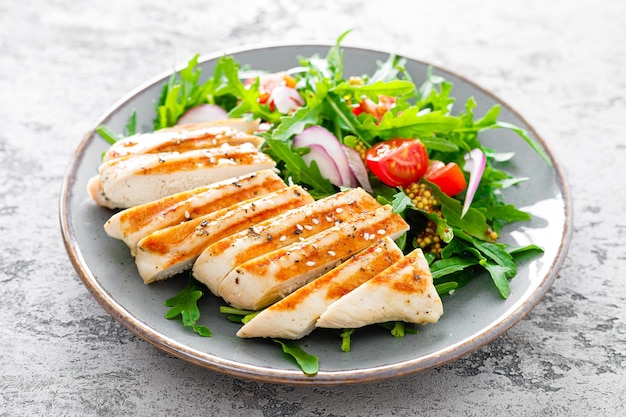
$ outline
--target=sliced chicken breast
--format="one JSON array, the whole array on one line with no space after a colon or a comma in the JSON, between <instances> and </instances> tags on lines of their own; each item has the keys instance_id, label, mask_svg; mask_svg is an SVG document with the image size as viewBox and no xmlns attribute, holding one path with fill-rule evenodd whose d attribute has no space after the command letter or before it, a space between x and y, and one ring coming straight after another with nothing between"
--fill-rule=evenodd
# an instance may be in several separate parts
<instances>
[{"instance_id":1,"label":"sliced chicken breast","mask_svg":"<svg viewBox=\"0 0 626 417\"><path fill-rule=\"evenodd\" d=\"M247 228L283 212L312 202L313 198L299 186L291 186L262 196L241 202L229 207L196 218L183 223L153 232L138 242L135 259L139 273L146 283L163 280L186 269L190 268L200 253L208 246L218 240Z\"/></svg>"},{"instance_id":2,"label":"sliced chicken breast","mask_svg":"<svg viewBox=\"0 0 626 417\"><path fill-rule=\"evenodd\" d=\"M101 202L103 195L108 207L127 208L153 201L173 194L233 177L243 175L261 170L274 168L275 162L268 156L258 151L255 146L249 143L233 146L225 144L219 147L183 152L169 152L128 156L114 159L101 164L99 170L99 179L102 184L100 193L97 186L90 184L87 189L96 192L91 194L96 202Z\"/></svg>"},{"instance_id":3,"label":"sliced chicken breast","mask_svg":"<svg viewBox=\"0 0 626 417\"><path fill-rule=\"evenodd\" d=\"M330 271L302 287L263 310L237 332L237 336L245 338L264 337L291 339L299 339L309 334L315 327L315 323L328 306L363 283L369 280L402 258L403 254L391 238L385 237Z\"/></svg>"},{"instance_id":4,"label":"sliced chicken breast","mask_svg":"<svg viewBox=\"0 0 626 417\"><path fill-rule=\"evenodd\" d=\"M207 127L227 127L247 133L252 134L258 130L259 130L260 122L259 120L252 120L252 121L242 118L226 118L228 119L223 119L206 122L198 123L183 124L161 129L157 132L165 132L185 130L189 131L192 130L203 129Z\"/></svg>"},{"instance_id":5,"label":"sliced chicken breast","mask_svg":"<svg viewBox=\"0 0 626 417\"><path fill-rule=\"evenodd\" d=\"M393 321L400 321L419 324L436 323L444 312L441 300L434 286L428 263L420 249L416 249L405 257L384 271L329 306L316 323L316 327L337 328L357 328L372 324Z\"/></svg>"},{"instance_id":6,"label":"sliced chicken breast","mask_svg":"<svg viewBox=\"0 0 626 417\"><path fill-rule=\"evenodd\" d=\"M140 239L157 230L191 220L203 215L228 207L245 200L263 195L287 186L273 170L263 170L238 177L232 178L206 186L175 194L155 201L130 208L119 212L112 216L104 225L106 233L110 236L124 241L134 256L137 243Z\"/></svg>"},{"instance_id":7,"label":"sliced chicken breast","mask_svg":"<svg viewBox=\"0 0 626 417\"><path fill-rule=\"evenodd\" d=\"M334 226L338 222L343 222L360 213L377 209L381 206L375 199L362 189L358 188L336 194L284 213L276 217L260 223L252 228L227 237L209 246L199 257L193 267L193 273L196 279L206 285L213 293L217 295L219 285L226 276L232 269L246 261L303 239Z\"/></svg>"},{"instance_id":8,"label":"sliced chicken breast","mask_svg":"<svg viewBox=\"0 0 626 417\"><path fill-rule=\"evenodd\" d=\"M408 229L408 224L398 215L393 213L388 205L374 211L362 213L345 222L300 241L252 259L238 266L227 275L218 288L218 294L234 307L252 310L258 310L271 304L333 268L352 255L361 251L383 237L388 236L395 238Z\"/></svg>"},{"instance_id":9,"label":"sliced chicken breast","mask_svg":"<svg viewBox=\"0 0 626 417\"><path fill-rule=\"evenodd\" d=\"M155 132L135 135L121 139L113 144L102 157L104 161L132 155L167 152L185 152L191 150L215 147L225 144L236 145L244 143L250 143L258 149L264 141L261 137L253 135L225 126L205 125L207 126L188 129L182 126L178 129L166 130L160 130Z\"/></svg>"}]
</instances>

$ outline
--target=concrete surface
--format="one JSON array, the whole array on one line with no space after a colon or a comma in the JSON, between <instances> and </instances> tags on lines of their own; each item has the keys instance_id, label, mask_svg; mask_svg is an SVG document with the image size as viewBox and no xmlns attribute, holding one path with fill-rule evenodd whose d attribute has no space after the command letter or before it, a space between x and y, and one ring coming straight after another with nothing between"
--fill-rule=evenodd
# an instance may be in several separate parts
<instances>
[{"instance_id":1,"label":"concrete surface","mask_svg":"<svg viewBox=\"0 0 626 417\"><path fill-rule=\"evenodd\" d=\"M626 231L623 162L626 158L626 2L606 0L554 1L526 0L517 2L445 0L435 2L287 1L136 1L0 0L0 359L0 416L148 416L171 415L257 416L536 416L618 416L626 404ZM552 289L532 313L501 338L456 362L410 377L366 385L312 388L276 385L240 380L207 371L169 356L143 342L112 319L87 292L65 255L58 224L58 204L61 181L76 147L100 114L138 84L199 52L206 53L246 44L279 41L331 41L347 28L354 28L350 41L419 58L463 74L500 96L528 119L551 146L566 172L574 200L574 236L567 261Z\"/></svg>"}]
</instances>

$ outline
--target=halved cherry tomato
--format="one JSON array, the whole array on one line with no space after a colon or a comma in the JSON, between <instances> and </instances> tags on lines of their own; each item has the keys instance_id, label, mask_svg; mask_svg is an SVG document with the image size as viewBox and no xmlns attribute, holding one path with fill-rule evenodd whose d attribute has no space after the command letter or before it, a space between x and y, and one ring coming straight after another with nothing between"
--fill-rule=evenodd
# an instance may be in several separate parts
<instances>
[{"instance_id":1,"label":"halved cherry tomato","mask_svg":"<svg viewBox=\"0 0 626 417\"><path fill-rule=\"evenodd\" d=\"M352 108L352 113L357 116L364 112L370 114L374 116L380 121L385 113L395 106L396 101L395 97L383 95L379 95L377 103L367 97L362 98L358 105Z\"/></svg>"},{"instance_id":2,"label":"halved cherry tomato","mask_svg":"<svg viewBox=\"0 0 626 417\"><path fill-rule=\"evenodd\" d=\"M417 139L391 139L377 144L366 151L366 162L368 167L376 177L389 186L407 186L420 180L426 172L428 167L428 154L425 146Z\"/></svg>"},{"instance_id":3,"label":"halved cherry tomato","mask_svg":"<svg viewBox=\"0 0 626 417\"><path fill-rule=\"evenodd\" d=\"M442 192L451 197L460 193L466 189L467 185L464 175L461 169L457 164L453 162L446 164L440 161L433 161L424 176L425 179L439 186Z\"/></svg>"}]
</instances>

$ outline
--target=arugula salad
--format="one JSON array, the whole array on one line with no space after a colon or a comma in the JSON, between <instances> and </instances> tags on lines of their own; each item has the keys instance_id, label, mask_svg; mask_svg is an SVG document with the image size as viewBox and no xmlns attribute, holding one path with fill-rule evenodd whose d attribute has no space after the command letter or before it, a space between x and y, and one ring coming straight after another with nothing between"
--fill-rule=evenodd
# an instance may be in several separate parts
<instances>
[{"instance_id":1,"label":"arugula salad","mask_svg":"<svg viewBox=\"0 0 626 417\"><path fill-rule=\"evenodd\" d=\"M420 247L427 258L437 292L444 300L476 276L489 275L499 296L505 299L510 295L509 282L516 274L516 260L539 253L543 250L535 245L515 247L498 241L502 228L511 223L529 220L530 215L505 201L501 191L527 179L514 177L500 167L515 155L499 153L481 143L480 132L495 129L511 129L550 165L550 160L541 147L521 128L498 120L500 107L495 105L482 115L475 114L476 102L472 97L464 103L455 103L452 84L429 69L422 83L416 84L406 70L404 58L391 54L373 74L344 75L342 43L346 31L324 56L299 57L299 66L279 73L267 73L246 67L228 55L218 58L211 76L202 82L197 54L185 68L171 76L154 105L153 130L209 118L244 118L261 121L262 151L271 156L285 181L304 186L316 200L349 188L362 187L382 204L388 204L407 221L411 229L395 241L405 254ZM198 304L207 290L191 277L183 291L166 301L168 319L179 319L201 336L211 336L210 329L199 324L200 315ZM276 340L287 354L291 355L307 375L314 375L318 368L317 359L292 341ZM244 323L257 313L225 306L221 310L231 320ZM385 323L394 337L417 331L403 323ZM339 332L338 349L349 351L353 328ZM100 126L97 132L111 144L121 138L105 126ZM134 112L125 126L124 137L138 133Z\"/></svg>"}]
</instances>

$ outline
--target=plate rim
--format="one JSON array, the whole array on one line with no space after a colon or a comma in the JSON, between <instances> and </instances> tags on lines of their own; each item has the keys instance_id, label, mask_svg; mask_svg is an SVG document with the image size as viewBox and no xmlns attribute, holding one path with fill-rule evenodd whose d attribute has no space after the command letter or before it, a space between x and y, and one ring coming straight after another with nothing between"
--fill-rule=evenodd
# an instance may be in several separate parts
<instances>
[{"instance_id":1,"label":"plate rim","mask_svg":"<svg viewBox=\"0 0 626 417\"><path fill-rule=\"evenodd\" d=\"M503 319L472 337L433 353L410 360L356 370L336 371L321 371L314 377L308 377L298 370L276 369L241 363L196 350L160 333L135 317L132 313L113 298L94 275L84 259L76 238L71 218L72 189L87 148L95 138L95 128L113 115L118 108L144 91L184 68L187 64L180 64L151 78L130 91L101 114L91 128L83 137L66 169L61 189L59 204L59 221L64 244L69 258L83 284L100 305L118 322L137 336L164 352L198 366L235 377L265 382L295 385L328 385L368 383L407 376L449 363L479 349L502 335L526 316L539 302L551 287L566 259L572 236L572 204L570 190L561 167L546 142L530 123L515 109L498 96L465 76L441 66L403 54L397 55L450 74L496 101L524 123L527 129L541 145L550 159L557 183L563 199L564 222L560 243L550 267L536 289L514 310ZM199 55L198 64L217 59L221 56L263 49L295 48L302 47L331 48L335 43L305 42L268 42L241 46ZM392 55L392 52L345 43L341 48Z\"/></svg>"}]
</instances>

